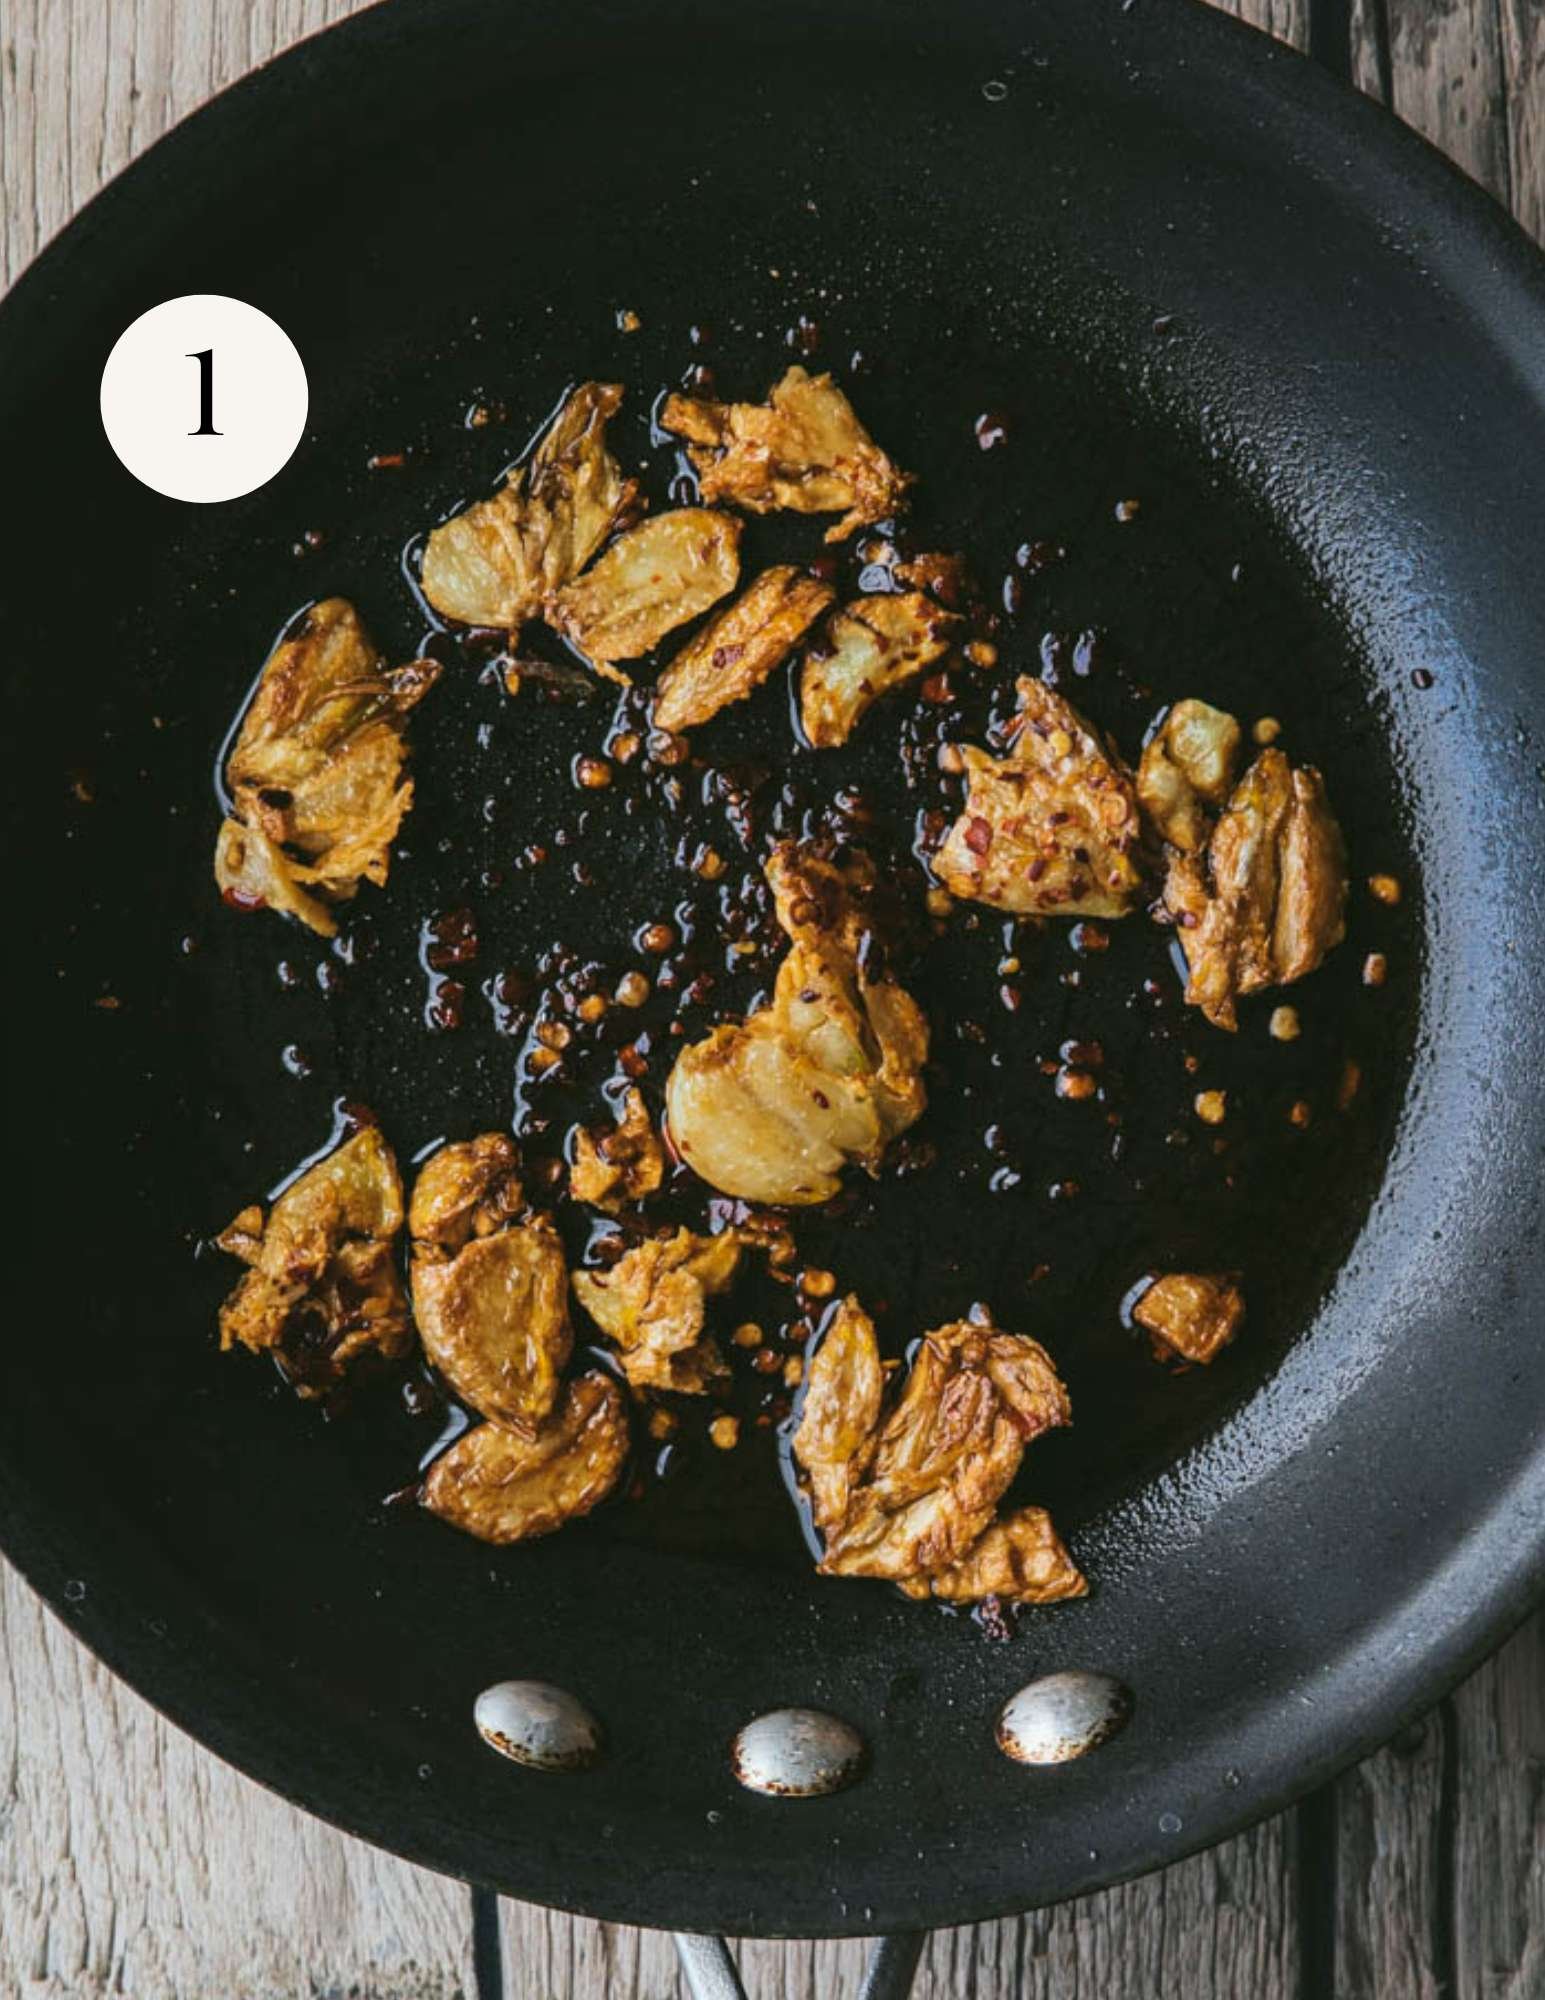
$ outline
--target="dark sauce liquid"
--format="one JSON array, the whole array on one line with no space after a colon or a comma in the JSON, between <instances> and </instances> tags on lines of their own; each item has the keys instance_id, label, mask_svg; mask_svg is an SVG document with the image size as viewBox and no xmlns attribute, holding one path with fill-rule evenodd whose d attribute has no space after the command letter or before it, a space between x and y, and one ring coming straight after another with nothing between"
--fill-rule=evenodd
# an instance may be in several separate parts
<instances>
[{"instance_id":1,"label":"dark sauce liquid","mask_svg":"<svg viewBox=\"0 0 1545 2000\"><path fill-rule=\"evenodd\" d=\"M800 1256L780 1277L756 1254L713 1318L735 1372L723 1399L669 1398L637 1412L635 1466L621 1496L579 1532L803 1566L810 1556L780 1464L803 1360L829 1306L821 1272L873 1312L890 1354L977 1305L1048 1345L1072 1392L1075 1428L1036 1443L1017 1490L1076 1528L1236 1410L1311 1316L1366 1212L1401 1097L1414 1033L1419 889L1401 836L1396 774L1347 642L1273 535L1183 449L1054 352L998 381L991 352L920 410L904 377L837 349L807 317L780 343L743 334L617 335L587 358L588 371L628 383L613 447L659 509L695 498L689 466L650 415L666 385L755 399L791 359L834 368L878 441L920 478L906 519L827 549L823 520L779 516L746 524L742 582L770 561L808 562L848 596L894 586L894 552L960 552L972 574L961 635L979 650L879 703L843 750L813 753L800 742L792 668L691 736L684 754L650 741L645 698L660 661L633 662L631 693L593 678L541 627L518 636L445 629L411 593L425 525L449 511L445 467L422 473L379 438L373 545L399 527L407 592L320 526L296 533L297 592L353 594L394 659L425 651L448 669L412 721L416 793L383 894L364 887L331 944L266 915L219 914L218 947L196 957L207 1006L235 1016L256 1158L278 1169L264 1097L321 1143L335 1099L362 1100L379 1118L405 1170L438 1142L507 1126L520 1140L537 1200L554 1207L574 1264L598 1260L645 1227L723 1228L738 1209L680 1168L639 1218L613 1224L561 1198L573 1127L606 1123L631 1083L657 1116L676 1049L767 996L784 948L760 869L774 840L811 838L868 849L904 907L888 959L932 1020L928 1111L872 1180L854 1172L836 1201L791 1215ZM926 913L927 859L963 795L948 746L999 741L1024 672L1053 683L1132 760L1166 704L1194 694L1254 722L1273 717L1289 756L1321 767L1348 839L1352 884L1346 941L1308 982L1243 1003L1236 1037L1184 1006L1172 935L1140 911L1116 924L1016 923L969 904L939 922ZM362 1507L403 1488L467 1419L419 1364L336 1399L333 1438L355 1467ZM1147 1271L1237 1270L1250 1306L1244 1334L1209 1370L1165 1370L1122 1308ZM425 440L467 472L461 498L478 497L564 382L550 372L518 414L475 394L468 433ZM1273 1040L1266 1022L1283 1002L1298 1010L1299 1038ZM739 1444L719 1450L707 1429L726 1410L739 1418ZM1369 897L1367 875L1400 877L1398 908ZM1227 1093L1221 1125L1196 1116L1202 1091ZM628 974L650 982L640 1006L615 998ZM1389 959L1382 987L1361 978L1371 951Z\"/></svg>"}]
</instances>

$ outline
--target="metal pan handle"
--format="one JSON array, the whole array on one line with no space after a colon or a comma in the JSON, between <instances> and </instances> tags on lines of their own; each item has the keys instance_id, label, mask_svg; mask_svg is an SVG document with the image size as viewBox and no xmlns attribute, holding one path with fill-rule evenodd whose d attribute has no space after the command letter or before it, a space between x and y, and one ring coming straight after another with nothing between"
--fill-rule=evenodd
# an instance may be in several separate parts
<instances>
[{"instance_id":1,"label":"metal pan handle","mask_svg":"<svg viewBox=\"0 0 1545 2000\"><path fill-rule=\"evenodd\" d=\"M675 1942L682 1971L692 2000L746 2000L745 1990L726 1940L720 1937L676 1932ZM908 2000L926 1938L923 1932L905 1932L875 1939L859 2000Z\"/></svg>"}]
</instances>

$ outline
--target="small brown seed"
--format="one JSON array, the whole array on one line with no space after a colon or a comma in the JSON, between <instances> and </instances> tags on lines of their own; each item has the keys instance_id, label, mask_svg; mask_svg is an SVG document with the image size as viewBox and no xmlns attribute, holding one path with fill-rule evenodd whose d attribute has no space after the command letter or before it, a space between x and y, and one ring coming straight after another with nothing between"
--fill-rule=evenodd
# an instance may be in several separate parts
<instances>
[{"instance_id":1,"label":"small brown seed","mask_svg":"<svg viewBox=\"0 0 1545 2000\"><path fill-rule=\"evenodd\" d=\"M739 1421L734 1415L722 1414L713 1420L709 1427L709 1436L713 1444L721 1450L732 1450L739 1441Z\"/></svg>"},{"instance_id":2,"label":"small brown seed","mask_svg":"<svg viewBox=\"0 0 1545 2000\"><path fill-rule=\"evenodd\" d=\"M1281 1005L1274 1009L1269 1019L1269 1032L1273 1039L1286 1042L1297 1039L1301 1032L1301 1023L1297 1009L1289 1005Z\"/></svg>"},{"instance_id":3,"label":"small brown seed","mask_svg":"<svg viewBox=\"0 0 1545 2000\"><path fill-rule=\"evenodd\" d=\"M1392 875L1385 873L1379 873L1368 878L1368 889L1376 900L1388 906L1393 906L1400 902L1402 893L1400 881Z\"/></svg>"}]
</instances>

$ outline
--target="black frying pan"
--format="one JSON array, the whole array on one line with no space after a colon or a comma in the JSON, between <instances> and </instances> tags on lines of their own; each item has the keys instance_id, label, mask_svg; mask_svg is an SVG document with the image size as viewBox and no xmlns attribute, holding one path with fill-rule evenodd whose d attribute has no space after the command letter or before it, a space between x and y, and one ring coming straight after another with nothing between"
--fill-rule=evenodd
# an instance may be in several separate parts
<instances>
[{"instance_id":1,"label":"black frying pan","mask_svg":"<svg viewBox=\"0 0 1545 2000\"><path fill-rule=\"evenodd\" d=\"M84 1640L218 1753L359 1835L499 1890L618 1920L783 1935L953 1923L1059 1899L1172 1859L1278 1807L1378 1741L1496 1643L1539 1582L1545 1471L1539 1439L1545 931L1545 267L1512 227L1429 151L1306 64L1179 0L724 5L396 1L304 46L201 112L95 201L0 311L0 422L13 494L4 570L13 967L6 1000L17 1183L0 1457L6 1550ZM1067 545L999 634L1011 666L1098 634L1077 699L1128 741L1158 702L1195 691L1281 716L1295 751L1324 765L1362 877L1388 869L1407 890L1393 913L1357 893L1348 945L1299 997L1312 1030L1273 1071L1259 1023L1235 1045L1183 1017L1158 934L1134 920L1076 990L1065 939L1041 940L1024 982L1022 1057L1092 1025L1108 1039L1133 1150L1118 1163L1009 1061L935 1094L942 1151L973 1162L992 1111L1018 1191L971 1171L890 1182L815 1225L811 1251L890 1304L896 1341L981 1296L1050 1343L1070 1378L1079 1426L1032 1453L1030 1485L1065 1521L1095 1592L996 1643L971 1622L812 1576L767 1429L549 1541L498 1555L384 1504L445 1416L407 1417L390 1383L328 1424L211 1341L230 1266L199 1245L326 1137L335 1095L368 1098L403 1153L510 1117L514 1048L477 1001L459 1035L426 1031L416 923L452 900L480 899L490 972L551 930L599 960L672 879L657 834L595 835L595 892L484 885L532 819L573 820L568 755L601 727L590 707L504 702L459 641L419 734L420 800L386 893L360 899L356 961L328 1000L308 940L220 909L209 877L214 753L271 636L307 598L345 591L399 657L425 624L397 561L412 533L488 483L571 378L621 371L640 453L647 396L690 363L695 323L723 388L758 394L803 314L882 441L921 472L920 519L997 581L1029 537ZM286 472L249 500L201 511L150 497L109 456L94 404L104 355L152 302L195 290L235 292L287 326L311 375L312 430ZM1253 1299L1249 1332L1212 1371L1167 1378L1119 1321L1119 1294L1146 1262L1227 1243ZM740 1792L725 1747L747 1716L788 1701L834 1709L865 1732L871 1768L841 1797L795 1805ZM1136 1692L1131 1726L1096 1756L1037 1773L997 1754L991 1721L1010 1691L1057 1666L1109 1670ZM489 1754L469 1724L475 1692L513 1673L572 1687L605 1718L611 1754L583 1778L527 1774ZM1188 1048L1242 1105L1227 1174L1184 1127ZM999 941L979 929L927 988L946 1021L988 989ZM792 759L772 695L713 754ZM1330 1079L1351 1054L1366 1086L1339 1118ZM1301 1091L1319 1113L1295 1151L1280 1112ZM502 432L459 427L475 397L509 406ZM1127 1004L1145 976L1168 984L1162 1021ZM1144 540L1120 540L1109 509L1131 493ZM982 453L973 418L1004 413L1007 444ZM1366 950L1392 963L1382 993L1358 984Z\"/></svg>"}]
</instances>

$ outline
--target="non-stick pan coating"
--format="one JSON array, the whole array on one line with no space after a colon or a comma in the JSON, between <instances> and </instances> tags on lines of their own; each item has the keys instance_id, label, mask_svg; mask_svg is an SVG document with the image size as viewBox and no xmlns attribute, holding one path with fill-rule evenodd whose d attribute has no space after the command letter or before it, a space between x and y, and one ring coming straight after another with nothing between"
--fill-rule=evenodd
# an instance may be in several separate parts
<instances>
[{"instance_id":1,"label":"non-stick pan coating","mask_svg":"<svg viewBox=\"0 0 1545 2000\"><path fill-rule=\"evenodd\" d=\"M1285 1801L1427 1699L1523 1610L1539 1561L1541 1026L1545 592L1545 292L1537 257L1426 151L1290 57L1181 5L641 7L465 5L378 8L219 100L95 203L0 312L0 423L16 488L5 581L14 959L8 997L19 1190L0 1466L7 1548L83 1636L166 1710L244 1768L371 1839L510 1892L612 1917L779 1934L950 1922L1064 1896L1171 1857ZM1092 1025L1112 1051L1134 1150L1118 1163L1037 1080L974 1078L982 1108L938 1107L950 1158L972 1159L937 1202L903 1179L811 1235L821 1259L872 1291L912 1244L895 1302L921 1324L986 1296L1064 1360L1080 1423L1033 1453L1027 1488L1070 1526L1096 1593L993 1644L970 1622L811 1577L766 1436L548 1543L498 1556L380 1502L429 1439L395 1406L325 1424L211 1341L230 1267L200 1242L325 1138L335 1094L370 1100L404 1154L511 1116L514 1050L475 997L461 1032L424 1029L418 922L465 901L479 907L482 979L559 933L604 959L668 875L661 837L591 847L593 893L482 881L532 814L577 815L567 761L600 731L593 711L507 700L457 653L418 730L421 795L387 894L365 893L333 1001L309 940L220 909L209 877L214 749L270 637L309 596L347 593L399 657L425 625L397 563L411 532L478 490L574 377L626 379L637 450L648 396L702 351L730 392L758 392L804 314L884 444L920 471L923 520L995 584L1030 535L1070 547L999 637L1006 663L1037 671L1042 633L1099 628L1097 668L1070 691L1130 748L1158 702L1195 690L1283 720L1287 747L1324 765L1353 843L1354 927L1339 960L1297 997L1314 1028L1281 1069L1179 1014L1161 943L1138 919L1086 975L1057 932L1038 943L1015 1024L1038 1056ZM277 316L308 363L312 430L286 472L251 499L204 512L148 496L109 457L93 402L102 358L138 310L185 291L232 291ZM1214 1371L1167 1379L1118 1320L1120 1291L1150 1261L1213 1249L1250 1279L1251 1327ZM851 1794L797 1807L741 1795L724 1752L739 1721L788 1700L832 1707L865 1729L874 1762ZM1133 1725L1097 1758L1047 1774L1011 1768L991 1746L997 1704L1035 1671L1103 1667L1136 1690ZM475 1691L513 1673L571 1685L606 1718L612 1753L581 1780L526 1775L487 1754L469 1725ZM1196 1047L1252 1114L1234 1188L1187 1122L1178 1053ZM997 985L987 925L928 992L941 1016ZM715 738L750 761L791 754L782 703L769 696ZM1326 1078L1349 1052L1368 1078L1355 1115L1337 1123ZM1295 1151L1281 1114L1300 1074L1324 1113ZM509 408L508 449L459 420L477 398ZM1126 1002L1147 974L1169 983L1165 1032ZM1359 885L1382 868L1406 885L1399 911L1379 913ZM1358 986L1366 949L1390 955L1388 991ZM1007 443L982 453L973 418L1005 412ZM1023 1258L1002 1256L1001 1203L1023 1219Z\"/></svg>"}]
</instances>

